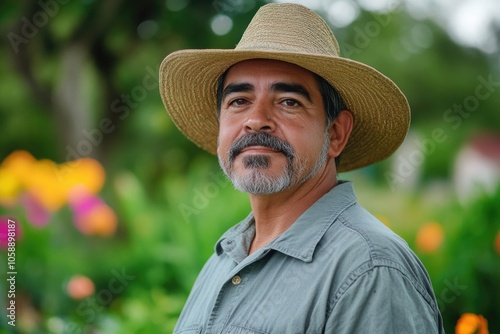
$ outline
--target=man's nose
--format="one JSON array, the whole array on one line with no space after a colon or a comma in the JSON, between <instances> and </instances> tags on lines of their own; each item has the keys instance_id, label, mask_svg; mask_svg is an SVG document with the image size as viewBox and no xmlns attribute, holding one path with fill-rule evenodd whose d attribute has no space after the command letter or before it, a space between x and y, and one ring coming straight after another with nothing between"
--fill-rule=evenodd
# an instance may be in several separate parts
<instances>
[{"instance_id":1,"label":"man's nose","mask_svg":"<svg viewBox=\"0 0 500 334\"><path fill-rule=\"evenodd\" d=\"M266 132L272 132L276 129L276 124L272 115L272 106L268 102L264 101L260 101L252 106L252 110L249 112L248 117L245 122L245 131L249 133Z\"/></svg>"}]
</instances>

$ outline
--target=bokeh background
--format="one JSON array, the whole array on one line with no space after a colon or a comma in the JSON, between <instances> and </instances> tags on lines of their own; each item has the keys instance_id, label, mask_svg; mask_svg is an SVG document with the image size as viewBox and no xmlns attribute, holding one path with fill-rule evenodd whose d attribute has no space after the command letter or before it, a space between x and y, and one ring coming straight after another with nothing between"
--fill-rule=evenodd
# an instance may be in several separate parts
<instances>
[{"instance_id":1,"label":"bokeh background","mask_svg":"<svg viewBox=\"0 0 500 334\"><path fill-rule=\"evenodd\" d=\"M7 1L0 3L1 54L0 71L0 291L2 303L0 333L170 333L199 270L213 251L213 245L224 231L247 215L250 210L246 195L235 191L219 170L216 158L193 145L178 131L164 110L158 91L158 66L168 53L183 48L233 48L262 1L224 0L55 0ZM500 60L500 8L495 0L391 0L313 0L302 2L320 13L334 30L344 56L367 63L392 78L406 94L412 108L412 126L406 142L390 159L358 171L344 174L340 178L353 180L360 202L408 242L429 270L448 333L473 333L467 329L488 324L490 333L500 333ZM15 234L15 298L7 297L12 287L3 274L9 272L9 220L16 222L10 232ZM16 300L15 327L9 324L9 301Z\"/></svg>"}]
</instances>

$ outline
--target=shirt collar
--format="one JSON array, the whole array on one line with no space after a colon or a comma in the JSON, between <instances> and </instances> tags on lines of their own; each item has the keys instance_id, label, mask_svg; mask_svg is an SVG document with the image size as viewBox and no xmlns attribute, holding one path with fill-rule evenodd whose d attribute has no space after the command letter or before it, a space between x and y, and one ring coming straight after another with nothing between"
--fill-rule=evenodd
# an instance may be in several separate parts
<instances>
[{"instance_id":1,"label":"shirt collar","mask_svg":"<svg viewBox=\"0 0 500 334\"><path fill-rule=\"evenodd\" d=\"M305 262L311 262L317 245L325 233L334 222L340 213L350 206L356 203L356 199L351 182L340 181L336 186L318 200L309 208L292 224L290 228L266 246L263 248L272 249ZM250 244L255 234L253 214L251 213L244 220L226 232L219 240L216 244L215 250L219 256L224 252L238 263L242 261L247 255Z\"/></svg>"},{"instance_id":2,"label":"shirt collar","mask_svg":"<svg viewBox=\"0 0 500 334\"><path fill-rule=\"evenodd\" d=\"M255 235L255 231L254 218L251 212L243 221L231 228L225 233L222 236L217 242L215 248L216 253L220 256L224 251L229 256L237 263L239 263L247 257L250 245Z\"/></svg>"}]
</instances>

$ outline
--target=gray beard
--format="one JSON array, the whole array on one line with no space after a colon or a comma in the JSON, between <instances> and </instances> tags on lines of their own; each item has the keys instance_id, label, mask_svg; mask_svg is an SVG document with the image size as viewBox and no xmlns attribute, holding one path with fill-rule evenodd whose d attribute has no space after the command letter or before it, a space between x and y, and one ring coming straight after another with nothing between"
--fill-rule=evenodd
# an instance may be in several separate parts
<instances>
[{"instance_id":1,"label":"gray beard","mask_svg":"<svg viewBox=\"0 0 500 334\"><path fill-rule=\"evenodd\" d=\"M304 172L306 166L306 162L299 159L294 155L287 159L287 163L285 167L279 175L275 176L268 175L265 170L270 168L270 157L265 155L256 155L244 157L243 162L245 168L252 171L245 175L239 175L233 171L233 163L219 158L219 163L223 171L231 181L235 189L251 194L267 195L280 192L294 185L303 183L314 176L325 166L328 157L329 141L328 127L327 127L321 152L312 169L308 174L301 178L298 177Z\"/></svg>"}]
</instances>

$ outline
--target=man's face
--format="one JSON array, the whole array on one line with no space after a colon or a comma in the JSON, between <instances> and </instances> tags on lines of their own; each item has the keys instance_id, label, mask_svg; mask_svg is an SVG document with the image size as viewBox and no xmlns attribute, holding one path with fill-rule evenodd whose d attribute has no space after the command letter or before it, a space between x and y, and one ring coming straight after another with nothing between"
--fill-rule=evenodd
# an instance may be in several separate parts
<instances>
[{"instance_id":1,"label":"man's face","mask_svg":"<svg viewBox=\"0 0 500 334\"><path fill-rule=\"evenodd\" d=\"M292 64L278 61L260 59L244 61L235 65L228 71L224 85L221 104L218 155L221 167L237 189L254 194L267 194L276 193L309 180L324 169L328 157L329 143L328 131L322 97L315 78L311 72Z\"/></svg>"}]
</instances>

